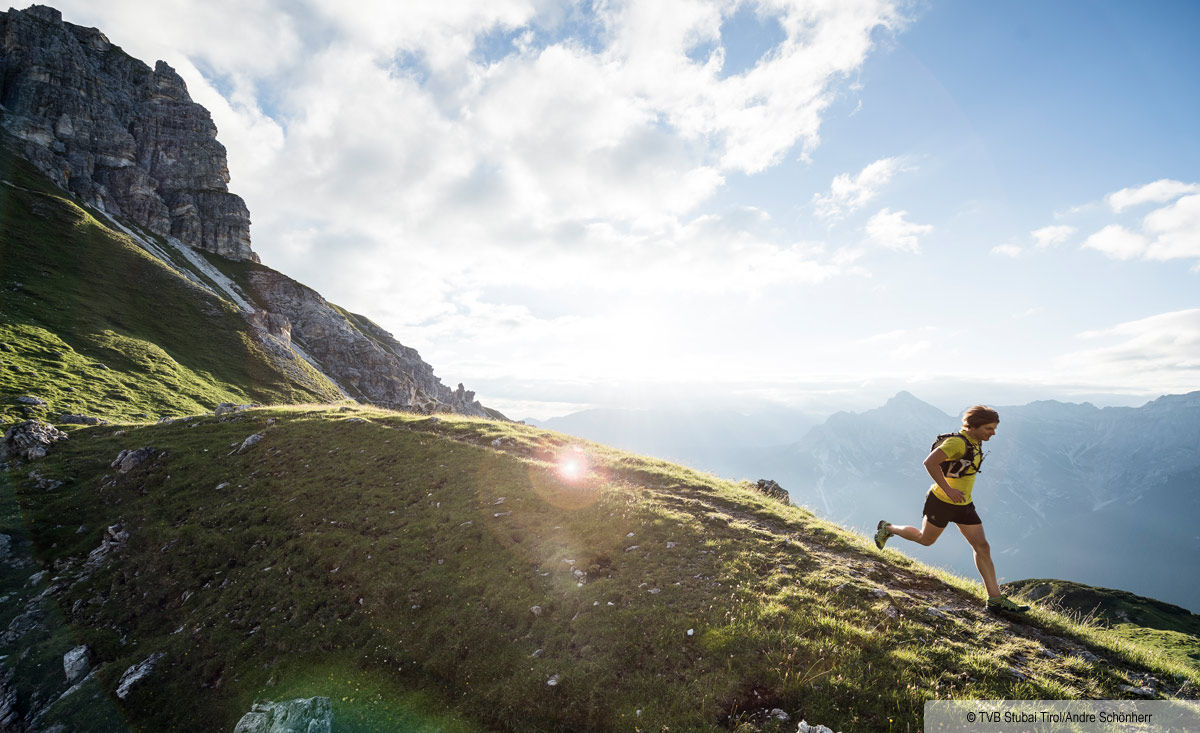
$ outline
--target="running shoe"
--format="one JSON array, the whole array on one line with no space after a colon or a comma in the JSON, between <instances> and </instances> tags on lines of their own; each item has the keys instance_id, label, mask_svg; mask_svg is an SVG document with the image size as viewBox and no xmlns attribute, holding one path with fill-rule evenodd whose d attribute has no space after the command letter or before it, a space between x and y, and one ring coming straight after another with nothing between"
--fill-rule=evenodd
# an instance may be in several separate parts
<instances>
[{"instance_id":1,"label":"running shoe","mask_svg":"<svg viewBox=\"0 0 1200 733\"><path fill-rule=\"evenodd\" d=\"M991 611L996 612L1019 613L1027 613L1030 609L1030 605L1019 604L1013 601L1006 596L1001 596L994 598L988 598L986 606Z\"/></svg>"},{"instance_id":2,"label":"running shoe","mask_svg":"<svg viewBox=\"0 0 1200 733\"><path fill-rule=\"evenodd\" d=\"M883 550L886 542L892 535L889 529L890 525L886 520L880 520L877 526L877 531L874 537L874 541L878 549Z\"/></svg>"}]
</instances>

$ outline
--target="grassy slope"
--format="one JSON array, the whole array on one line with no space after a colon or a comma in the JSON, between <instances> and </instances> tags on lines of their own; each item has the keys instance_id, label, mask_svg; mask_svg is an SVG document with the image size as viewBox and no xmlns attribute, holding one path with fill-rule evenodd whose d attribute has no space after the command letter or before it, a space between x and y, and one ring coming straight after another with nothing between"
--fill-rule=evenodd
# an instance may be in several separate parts
<instances>
[{"instance_id":1,"label":"grassy slope","mask_svg":"<svg viewBox=\"0 0 1200 733\"><path fill-rule=\"evenodd\" d=\"M160 425L79 429L34 468L41 477L65 482L57 487L13 473L1 530L15 535L18 557L32 549L43 566L56 568L42 587L25 586L33 566L7 573L0 628L21 612L31 595L52 582L45 630L28 637L27 649L5 648L23 685L62 678L61 655L78 642L91 646L100 665L92 686L60 703L53 716L79 715L85 704L148 731L230 729L255 699L321 694L333 697L338 730L716 730L746 720L752 710L775 707L843 731L917 730L926 698L1122 698L1121 686L1156 676L1165 690L1200 681L1200 672L1129 641L1038 608L1029 623L1012 623L981 612L977 585L923 567L893 550L880 554L860 537L727 481L524 426L463 418L426 419L397 413L274 408ZM88 579L78 582L82 560L100 543L102 528L119 521L131 534L127 549ZM162 666L117 709L109 696L124 670L155 652L166 654ZM146 445L162 452L153 464L118 477L108 465L121 449ZM560 455L590 459L589 476L570 482L554 471ZM262 442L235 453L248 435L262 431ZM1085 646L1104 661L1086 661Z\"/></svg>"},{"instance_id":2,"label":"grassy slope","mask_svg":"<svg viewBox=\"0 0 1200 733\"><path fill-rule=\"evenodd\" d=\"M1142 643L1162 649L1167 655L1187 664L1200 665L1200 616L1180 607L1120 590L1097 587L1062 580L1042 579L1031 579L1009 584L1023 593L1037 596L1038 602L1108 628L1117 636L1137 640Z\"/></svg>"},{"instance_id":3,"label":"grassy slope","mask_svg":"<svg viewBox=\"0 0 1200 733\"><path fill-rule=\"evenodd\" d=\"M20 395L36 395L50 404L32 414L54 417L66 411L119 419L200 412L224 401L290 402L337 399L336 390L304 363L296 366L305 374L304 383L295 382L274 366L247 332L247 326L233 305L209 294L71 201L25 162L0 146L0 211L0 345L0 386L0 423L24 418L28 414L13 401Z\"/></svg>"}]
</instances>

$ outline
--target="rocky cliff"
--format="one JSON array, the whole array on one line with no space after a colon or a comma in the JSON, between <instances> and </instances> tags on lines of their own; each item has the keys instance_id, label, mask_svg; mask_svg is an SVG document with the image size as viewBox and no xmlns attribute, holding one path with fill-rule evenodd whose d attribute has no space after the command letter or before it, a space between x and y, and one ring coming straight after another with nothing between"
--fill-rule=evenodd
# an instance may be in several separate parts
<instances>
[{"instance_id":1,"label":"rocky cliff","mask_svg":"<svg viewBox=\"0 0 1200 733\"><path fill-rule=\"evenodd\" d=\"M321 396L337 393L386 408L504 418L482 406L460 383L456 391L444 386L415 350L405 346L368 319L340 309L309 288L261 264L250 247L248 210L241 198L229 192L225 152L208 111L190 100L184 81L161 60L153 70L111 44L100 31L64 22L58 10L37 5L0 14L0 163L12 159L7 150L27 160L54 184L99 211L100 225L118 239L126 237L166 267L166 273L150 268L172 285L152 292L138 288L145 283L123 281L106 289L106 297L122 313L129 302L153 298L158 312L172 299L192 300L176 287L185 281L224 302L208 302L201 312L241 311L242 321L221 336L245 335L263 382L244 392L248 399L277 380ZM106 262L97 249L65 252L62 232L47 229L46 211L62 207L64 217L73 218L70 205L50 202L35 194L55 187L36 183L14 165L0 164L0 210L7 195L31 199L28 206L46 210L39 217L15 217L0 237L0 264L6 264L5 277L21 283L56 269L51 260L72 256L83 257L82 272ZM172 323L167 332L213 334L184 348L213 356L220 339L191 312L188 323ZM142 321L140 311L104 325L126 336ZM138 339L156 344L164 337L146 332ZM46 300L62 299L63 293L51 288ZM25 312L24 300L6 317ZM198 403L220 401L211 394ZM18 240L43 244L20 247ZM229 386L241 378L230 372Z\"/></svg>"},{"instance_id":2,"label":"rocky cliff","mask_svg":"<svg viewBox=\"0 0 1200 733\"><path fill-rule=\"evenodd\" d=\"M23 11L0 12L0 125L22 141L21 153L52 180L95 208L125 219L161 236L173 236L186 244L234 259L257 259L250 246L249 211L241 198L229 192L225 149L216 139L217 130L208 111L190 99L184 82L170 66L159 60L154 69L124 53L98 30L64 22L58 10L36 4Z\"/></svg>"},{"instance_id":3,"label":"rocky cliff","mask_svg":"<svg viewBox=\"0 0 1200 733\"><path fill-rule=\"evenodd\" d=\"M393 336L369 320L331 305L317 292L274 270L262 266L249 268L250 296L263 308L250 318L278 338L286 338L300 346L322 371L353 398L392 409L414 409L424 412L447 411L483 417L498 415L487 411L460 383L456 390L450 390L433 373L433 368L421 359L417 351L396 341Z\"/></svg>"}]
</instances>

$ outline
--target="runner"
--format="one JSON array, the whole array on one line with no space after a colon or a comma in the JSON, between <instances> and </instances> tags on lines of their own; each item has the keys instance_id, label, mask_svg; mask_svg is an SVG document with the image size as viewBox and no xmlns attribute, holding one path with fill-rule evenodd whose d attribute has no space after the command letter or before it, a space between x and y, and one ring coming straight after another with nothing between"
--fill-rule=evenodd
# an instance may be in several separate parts
<instances>
[{"instance_id":1,"label":"runner","mask_svg":"<svg viewBox=\"0 0 1200 733\"><path fill-rule=\"evenodd\" d=\"M921 528L889 524L883 519L878 524L874 542L881 551L888 538L894 535L928 547L935 542L950 522L954 522L974 551L974 560L988 594L987 609L999 612L1026 613L1030 606L1016 603L1001 593L982 523L971 497L973 486L984 456L982 444L995 435L999 420L997 411L983 405L976 405L965 411L961 432L939 436L923 465L935 482L927 493Z\"/></svg>"}]
</instances>

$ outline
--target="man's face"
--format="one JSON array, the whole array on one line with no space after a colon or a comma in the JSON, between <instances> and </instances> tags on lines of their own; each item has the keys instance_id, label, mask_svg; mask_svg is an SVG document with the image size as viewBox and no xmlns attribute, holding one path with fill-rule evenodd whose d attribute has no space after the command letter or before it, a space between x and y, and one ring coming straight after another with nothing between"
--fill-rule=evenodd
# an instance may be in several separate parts
<instances>
[{"instance_id":1,"label":"man's face","mask_svg":"<svg viewBox=\"0 0 1200 733\"><path fill-rule=\"evenodd\" d=\"M979 441L987 441L995 434L998 424L997 422L993 422L981 426L977 428L968 428L967 431L973 438Z\"/></svg>"}]
</instances>

